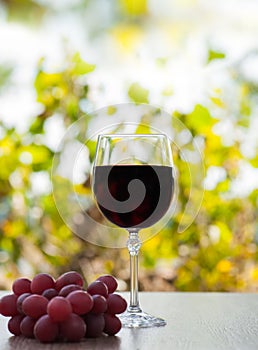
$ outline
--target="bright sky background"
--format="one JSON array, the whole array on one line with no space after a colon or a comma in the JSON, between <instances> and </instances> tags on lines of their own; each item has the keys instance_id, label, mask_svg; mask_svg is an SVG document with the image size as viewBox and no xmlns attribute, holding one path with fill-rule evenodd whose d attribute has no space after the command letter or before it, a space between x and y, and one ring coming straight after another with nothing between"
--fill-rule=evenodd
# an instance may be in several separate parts
<instances>
[{"instance_id":1,"label":"bright sky background","mask_svg":"<svg viewBox=\"0 0 258 350\"><path fill-rule=\"evenodd\" d=\"M10 126L14 126L20 131L26 131L27 125L42 108L35 100L33 85L38 60L42 57L46 57L46 65L49 70L58 70L64 62L64 41L73 52L79 50L85 60L96 65L96 70L88 76L88 80L91 87L90 96L91 103L85 109L91 111L115 103L128 102L127 89L130 84L136 81L150 90L150 104L162 106L165 110L170 111L177 109L183 112L189 112L196 103L206 103L214 89L235 90L228 78L227 69L241 60L256 49L256 55L251 55L241 66L242 73L258 83L258 0L220 0L216 1L198 0L164 0L160 1L149 0L150 19L142 29L131 28L131 38L126 37L125 23L118 24L118 28L112 28L114 9L111 2L100 0L91 3L85 11L75 12L69 9L80 1L68 0L40 0L54 7L55 13L47 16L40 27L32 29L21 24L7 21L4 11L0 11L0 65L8 64L15 67L10 86L0 92L0 119ZM251 127L247 135L234 135L230 132L234 118L232 107L232 115L222 115L219 130L228 144L233 143L237 136L243 139L243 153L250 158L257 150L257 140L258 120L257 115L251 116ZM64 130L57 115L47 126L46 143L54 149ZM252 187L258 187L257 169L250 169L243 165L245 172L241 175L242 191L248 193ZM207 55L207 47L226 53L226 60L218 60L206 65ZM164 68L156 63L159 58L169 58ZM210 169L211 176L224 176L216 169ZM172 89L174 94L165 97L161 91ZM122 29L127 41L125 46L121 37ZM249 180L244 184L243 179L248 172ZM209 187L209 172L205 184Z\"/></svg>"},{"instance_id":2,"label":"bright sky background","mask_svg":"<svg viewBox=\"0 0 258 350\"><path fill-rule=\"evenodd\" d=\"M112 7L108 1L96 1L82 14L69 11L69 6L74 5L75 0L55 1L41 0L41 2L51 4L56 10L56 14L48 17L38 29L33 29L14 23L7 23L3 14L0 24L0 63L15 64L12 87L1 96L1 117L8 123L18 123L19 127L25 126L24 119L37 113L39 107L34 101L34 95L31 88L37 63L40 57L44 56L50 69L57 69L63 62L63 39L66 39L73 50L79 50L87 61L97 64L97 68L90 78L91 85L96 86L96 93L92 92L95 107L102 107L108 104L125 101L124 86L135 80L150 89L150 98L152 103L165 105L164 108L172 108L191 109L194 103L205 99L209 87L223 84L224 68L242 58L247 53L257 48L258 16L258 2L250 0L221 0L214 2L200 1L149 1L152 28L148 23L143 32L136 32L131 45L126 49L116 44L117 32L108 30L112 16ZM204 63L207 53L207 43L226 54L227 60L213 63L204 69ZM172 98L164 101L160 95L162 88L170 85L176 91ZM258 65L250 60L251 69L244 67L245 73L258 81ZM160 69L155 63L155 58L169 57L170 61L166 69ZM100 30L99 37L92 38L91 33ZM107 87L103 93L99 93L99 84ZM14 95L16 103L12 103Z\"/></svg>"}]
</instances>

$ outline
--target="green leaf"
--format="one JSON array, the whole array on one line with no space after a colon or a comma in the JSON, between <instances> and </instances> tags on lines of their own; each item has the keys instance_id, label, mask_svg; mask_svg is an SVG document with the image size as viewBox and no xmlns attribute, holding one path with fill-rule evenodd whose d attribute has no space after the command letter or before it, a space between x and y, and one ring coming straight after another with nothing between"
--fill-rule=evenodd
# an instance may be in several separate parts
<instances>
[{"instance_id":1,"label":"green leaf","mask_svg":"<svg viewBox=\"0 0 258 350\"><path fill-rule=\"evenodd\" d=\"M149 91L141 86L139 83L134 83L129 87L128 94L129 98L136 103L148 103L149 101L148 96L149 98Z\"/></svg>"},{"instance_id":2,"label":"green leaf","mask_svg":"<svg viewBox=\"0 0 258 350\"><path fill-rule=\"evenodd\" d=\"M72 60L73 66L72 73L76 75L82 75L87 74L95 70L95 65L87 63L87 62L82 59L80 53L78 52L73 56Z\"/></svg>"},{"instance_id":3,"label":"green leaf","mask_svg":"<svg viewBox=\"0 0 258 350\"><path fill-rule=\"evenodd\" d=\"M127 14L136 16L143 15L147 14L148 9L147 4L148 6L147 0L120 0L122 7Z\"/></svg>"},{"instance_id":4,"label":"green leaf","mask_svg":"<svg viewBox=\"0 0 258 350\"><path fill-rule=\"evenodd\" d=\"M151 125L147 124L140 123L137 128L135 132L137 134L147 134L151 133L150 126Z\"/></svg>"},{"instance_id":5,"label":"green leaf","mask_svg":"<svg viewBox=\"0 0 258 350\"><path fill-rule=\"evenodd\" d=\"M86 145L89 151L89 157L91 162L92 162L95 156L96 149L97 143L96 141L88 140L86 143Z\"/></svg>"},{"instance_id":6,"label":"green leaf","mask_svg":"<svg viewBox=\"0 0 258 350\"><path fill-rule=\"evenodd\" d=\"M221 52L214 51L210 49L208 52L207 64L208 63L209 63L213 60L219 59L223 59L225 58L225 54Z\"/></svg>"},{"instance_id":7,"label":"green leaf","mask_svg":"<svg viewBox=\"0 0 258 350\"><path fill-rule=\"evenodd\" d=\"M1 65L0 68L0 89L5 86L8 82L13 70L10 66L6 65L6 66Z\"/></svg>"},{"instance_id":8,"label":"green leaf","mask_svg":"<svg viewBox=\"0 0 258 350\"><path fill-rule=\"evenodd\" d=\"M78 98L74 95L68 95L66 99L66 110L68 115L72 117L74 117L78 116L79 110Z\"/></svg>"},{"instance_id":9,"label":"green leaf","mask_svg":"<svg viewBox=\"0 0 258 350\"><path fill-rule=\"evenodd\" d=\"M8 19L12 21L19 21L24 23L38 26L40 23L43 17L46 12L46 6L40 4L40 1L28 0L10 0L8 1L2 1L6 7Z\"/></svg>"},{"instance_id":10,"label":"green leaf","mask_svg":"<svg viewBox=\"0 0 258 350\"><path fill-rule=\"evenodd\" d=\"M251 159L250 162L250 163L253 167L258 168L258 154L257 156Z\"/></svg>"},{"instance_id":11,"label":"green leaf","mask_svg":"<svg viewBox=\"0 0 258 350\"><path fill-rule=\"evenodd\" d=\"M30 126L29 131L31 132L29 133L36 134L40 134L44 132L44 119L39 117L40 116L37 116Z\"/></svg>"},{"instance_id":12,"label":"green leaf","mask_svg":"<svg viewBox=\"0 0 258 350\"><path fill-rule=\"evenodd\" d=\"M54 73L48 73L40 70L35 80L35 86L36 90L39 94L43 92L47 89L51 89L50 88L63 86L64 82L64 80L62 72Z\"/></svg>"},{"instance_id":13,"label":"green leaf","mask_svg":"<svg viewBox=\"0 0 258 350\"><path fill-rule=\"evenodd\" d=\"M114 106L108 106L107 110L107 114L111 116L112 115L116 113L117 112L117 108Z\"/></svg>"},{"instance_id":14,"label":"green leaf","mask_svg":"<svg viewBox=\"0 0 258 350\"><path fill-rule=\"evenodd\" d=\"M35 82L35 87L37 94L37 101L43 104L47 108L51 109L51 110L55 108L57 103L63 99L67 95L68 87L67 83L65 80L63 72L53 73L48 73L43 71L39 71L36 77Z\"/></svg>"},{"instance_id":15,"label":"green leaf","mask_svg":"<svg viewBox=\"0 0 258 350\"><path fill-rule=\"evenodd\" d=\"M192 112L186 116L186 122L187 126L194 130L197 133L205 132L207 128L209 129L215 122L215 120L211 115L208 109L201 105L197 104Z\"/></svg>"},{"instance_id":16,"label":"green leaf","mask_svg":"<svg viewBox=\"0 0 258 350\"><path fill-rule=\"evenodd\" d=\"M225 105L221 98L217 97L210 97L211 101L217 106L220 108L225 108Z\"/></svg>"}]
</instances>

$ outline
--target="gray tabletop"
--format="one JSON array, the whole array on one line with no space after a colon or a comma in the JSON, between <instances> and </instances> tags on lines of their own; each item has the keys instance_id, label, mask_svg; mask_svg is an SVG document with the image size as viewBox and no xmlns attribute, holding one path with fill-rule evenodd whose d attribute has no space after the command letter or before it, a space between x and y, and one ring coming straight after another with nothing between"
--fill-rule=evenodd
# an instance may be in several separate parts
<instances>
[{"instance_id":1,"label":"gray tabletop","mask_svg":"<svg viewBox=\"0 0 258 350\"><path fill-rule=\"evenodd\" d=\"M41 344L34 340L11 336L6 327L8 318L0 317L0 350L11 350L42 350L73 349L94 350L101 349L124 350L192 350L233 350L242 349L249 350L258 349L258 294L220 293L140 293L141 306L145 311L166 319L168 325L158 328L132 329L123 329L114 337L106 337L94 339L87 339L79 343L67 343ZM124 294L127 299L128 294Z\"/></svg>"}]
</instances>

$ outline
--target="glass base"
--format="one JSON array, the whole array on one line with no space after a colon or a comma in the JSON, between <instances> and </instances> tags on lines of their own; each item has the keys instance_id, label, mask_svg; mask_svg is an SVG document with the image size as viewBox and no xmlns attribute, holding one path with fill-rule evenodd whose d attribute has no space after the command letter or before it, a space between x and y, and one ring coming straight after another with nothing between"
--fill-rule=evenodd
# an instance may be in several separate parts
<instances>
[{"instance_id":1,"label":"glass base","mask_svg":"<svg viewBox=\"0 0 258 350\"><path fill-rule=\"evenodd\" d=\"M122 326L126 328L138 328L157 327L164 326L166 325L166 321L164 319L153 316L142 311L138 312L133 312L127 311L120 315L119 316L119 317L122 323Z\"/></svg>"}]
</instances>

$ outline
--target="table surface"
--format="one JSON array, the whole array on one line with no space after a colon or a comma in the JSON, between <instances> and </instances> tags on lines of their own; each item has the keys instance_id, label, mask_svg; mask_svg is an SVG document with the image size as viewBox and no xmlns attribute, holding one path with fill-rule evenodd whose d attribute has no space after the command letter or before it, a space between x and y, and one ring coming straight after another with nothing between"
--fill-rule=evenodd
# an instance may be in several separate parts
<instances>
[{"instance_id":1,"label":"table surface","mask_svg":"<svg viewBox=\"0 0 258 350\"><path fill-rule=\"evenodd\" d=\"M7 329L8 318L0 317L0 350L58 350L62 349L81 350L96 350L100 349L125 350L192 350L238 350L242 349L251 350L258 349L258 294L222 293L180 293L176 292L168 293L164 292L156 293L140 293L141 306L143 310L166 319L167 323L165 327L138 329L123 329L114 337L105 336L95 339L86 339L79 343L65 343L41 344L35 340L12 336ZM128 300L128 293L123 294Z\"/></svg>"}]
</instances>

